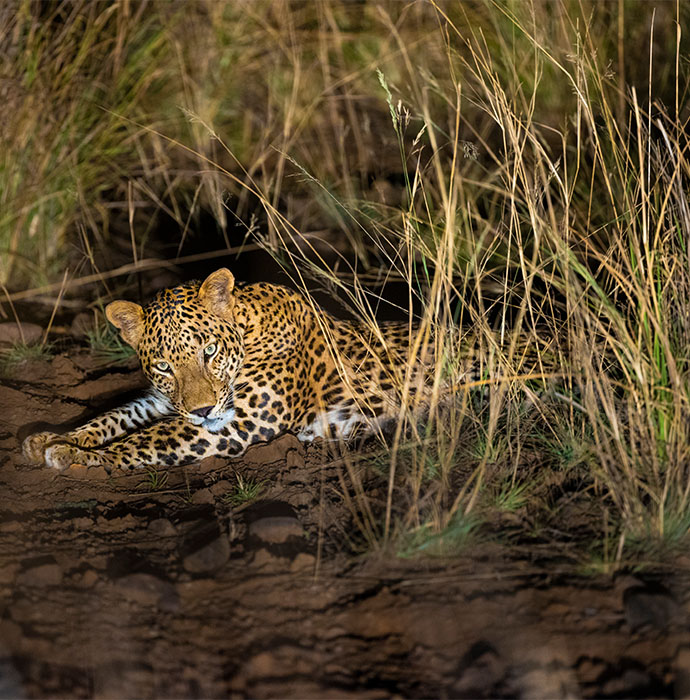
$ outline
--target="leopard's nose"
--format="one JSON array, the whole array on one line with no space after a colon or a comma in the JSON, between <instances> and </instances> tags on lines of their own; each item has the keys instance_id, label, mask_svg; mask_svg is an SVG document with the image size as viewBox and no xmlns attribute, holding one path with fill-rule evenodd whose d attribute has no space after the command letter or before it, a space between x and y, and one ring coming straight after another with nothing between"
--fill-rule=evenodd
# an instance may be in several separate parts
<instances>
[{"instance_id":1,"label":"leopard's nose","mask_svg":"<svg viewBox=\"0 0 690 700\"><path fill-rule=\"evenodd\" d=\"M203 418L207 417L214 407L212 406L206 406L204 407L195 409L190 412Z\"/></svg>"}]
</instances>

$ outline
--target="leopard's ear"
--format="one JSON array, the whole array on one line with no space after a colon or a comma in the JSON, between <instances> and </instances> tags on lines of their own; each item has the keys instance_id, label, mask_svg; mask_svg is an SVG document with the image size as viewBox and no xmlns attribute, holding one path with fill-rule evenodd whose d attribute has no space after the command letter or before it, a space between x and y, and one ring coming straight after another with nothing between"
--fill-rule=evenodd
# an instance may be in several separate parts
<instances>
[{"instance_id":1,"label":"leopard's ear","mask_svg":"<svg viewBox=\"0 0 690 700\"><path fill-rule=\"evenodd\" d=\"M235 280L231 272L225 268L221 268L207 277L200 287L198 295L200 300L210 312L222 318L227 318L231 317L233 308L235 304L235 298L233 292Z\"/></svg>"},{"instance_id":2,"label":"leopard's ear","mask_svg":"<svg viewBox=\"0 0 690 700\"><path fill-rule=\"evenodd\" d=\"M140 341L144 328L144 315L143 308L139 305L135 303L126 301L116 301L111 303L106 307L105 312L108 319L111 323L119 329L122 337L129 345L136 349Z\"/></svg>"}]
</instances>

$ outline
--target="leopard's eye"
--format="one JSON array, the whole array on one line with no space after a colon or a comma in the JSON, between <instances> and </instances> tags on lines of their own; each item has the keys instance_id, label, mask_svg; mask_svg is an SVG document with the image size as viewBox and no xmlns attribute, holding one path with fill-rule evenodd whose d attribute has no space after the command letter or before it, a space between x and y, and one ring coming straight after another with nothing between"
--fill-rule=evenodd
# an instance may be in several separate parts
<instances>
[{"instance_id":1,"label":"leopard's eye","mask_svg":"<svg viewBox=\"0 0 690 700\"><path fill-rule=\"evenodd\" d=\"M170 364L164 361L161 361L154 364L155 368L156 369L160 372L164 373L168 373L170 370Z\"/></svg>"},{"instance_id":2,"label":"leopard's eye","mask_svg":"<svg viewBox=\"0 0 690 700\"><path fill-rule=\"evenodd\" d=\"M204 348L204 353L207 357L211 357L216 354L217 350L217 346L215 343L211 343Z\"/></svg>"}]
</instances>

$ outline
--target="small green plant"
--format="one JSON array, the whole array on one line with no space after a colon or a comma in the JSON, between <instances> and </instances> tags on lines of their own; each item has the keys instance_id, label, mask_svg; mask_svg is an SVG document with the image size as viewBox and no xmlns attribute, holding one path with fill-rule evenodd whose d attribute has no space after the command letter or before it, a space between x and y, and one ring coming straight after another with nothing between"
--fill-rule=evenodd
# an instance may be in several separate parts
<instances>
[{"instance_id":1,"label":"small green plant","mask_svg":"<svg viewBox=\"0 0 690 700\"><path fill-rule=\"evenodd\" d=\"M13 345L6 350L0 351L0 375L6 376L10 376L15 369L20 365L26 362L33 361L44 361L49 359L52 355L52 344L48 343L37 343L29 344L20 342Z\"/></svg>"},{"instance_id":2,"label":"small green plant","mask_svg":"<svg viewBox=\"0 0 690 700\"><path fill-rule=\"evenodd\" d=\"M263 490L265 484L265 480L257 481L251 478L243 478L240 474L236 474L236 484L231 491L226 494L223 498L224 501L236 507L248 503L257 499L259 495Z\"/></svg>"},{"instance_id":3,"label":"small green plant","mask_svg":"<svg viewBox=\"0 0 690 700\"><path fill-rule=\"evenodd\" d=\"M398 555L403 558L409 558L421 555L440 557L456 555L474 539L481 521L476 515L469 515L458 510L452 516L446 525L439 529L433 518L431 518L417 527L402 535L398 549Z\"/></svg>"},{"instance_id":4,"label":"small green plant","mask_svg":"<svg viewBox=\"0 0 690 700\"><path fill-rule=\"evenodd\" d=\"M145 489L150 492L163 490L167 484L169 475L167 471L159 471L153 468L146 468L146 477L138 486L138 488Z\"/></svg>"},{"instance_id":5,"label":"small green plant","mask_svg":"<svg viewBox=\"0 0 690 700\"><path fill-rule=\"evenodd\" d=\"M136 355L136 351L129 345L123 342L115 329L109 323L96 323L93 329L88 331L86 335L93 355L97 360L103 364L112 365L124 364L131 358Z\"/></svg>"},{"instance_id":6,"label":"small green plant","mask_svg":"<svg viewBox=\"0 0 690 700\"><path fill-rule=\"evenodd\" d=\"M551 418L547 429L546 421L542 421L535 433L534 445L554 461L556 467L564 471L580 468L587 468L592 464L594 457L594 440L591 427L583 415L571 418L571 423L561 414L554 414Z\"/></svg>"},{"instance_id":7,"label":"small green plant","mask_svg":"<svg viewBox=\"0 0 690 700\"><path fill-rule=\"evenodd\" d=\"M690 531L690 510L686 502L680 502L681 496L675 492L668 495L664 503L659 506L660 515L644 513L635 522L627 526L626 548L636 559L645 558L656 560L670 553L676 552L687 547Z\"/></svg>"},{"instance_id":8,"label":"small green plant","mask_svg":"<svg viewBox=\"0 0 690 700\"><path fill-rule=\"evenodd\" d=\"M506 512L514 512L519 510L528 504L529 500L529 482L515 483L509 480L502 485L495 499L495 506L500 510Z\"/></svg>"}]
</instances>

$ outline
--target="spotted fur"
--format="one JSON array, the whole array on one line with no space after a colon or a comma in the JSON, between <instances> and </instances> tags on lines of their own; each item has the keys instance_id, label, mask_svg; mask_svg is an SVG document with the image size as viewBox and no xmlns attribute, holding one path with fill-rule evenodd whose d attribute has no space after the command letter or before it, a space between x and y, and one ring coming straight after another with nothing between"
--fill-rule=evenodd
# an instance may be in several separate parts
<instances>
[{"instance_id":1,"label":"spotted fur","mask_svg":"<svg viewBox=\"0 0 690 700\"><path fill-rule=\"evenodd\" d=\"M213 455L239 456L252 444L267 441L282 433L292 432L305 442L320 436L347 440L356 435L366 435L399 416L399 385L407 371L407 387L419 391L424 378L408 369L410 330L407 323L382 325L380 336L356 322L337 321L292 290L264 283L236 287L231 272L221 268L201 283L193 282L161 291L146 307L120 300L106 307L107 318L119 329L123 338L137 350L143 370L153 386L148 395L105 414L64 436L40 432L25 439L23 452L30 459L61 470L73 463L129 469L146 465L178 465Z\"/></svg>"}]
</instances>

